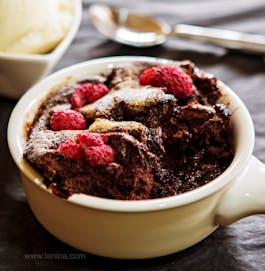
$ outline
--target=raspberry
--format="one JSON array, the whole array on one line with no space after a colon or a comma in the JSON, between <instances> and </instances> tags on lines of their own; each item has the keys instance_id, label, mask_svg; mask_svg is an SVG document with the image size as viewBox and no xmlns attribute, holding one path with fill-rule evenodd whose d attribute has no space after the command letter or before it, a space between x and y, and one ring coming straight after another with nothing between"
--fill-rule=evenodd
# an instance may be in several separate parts
<instances>
[{"instance_id":1,"label":"raspberry","mask_svg":"<svg viewBox=\"0 0 265 271\"><path fill-rule=\"evenodd\" d=\"M85 158L91 167L102 165L105 165L114 161L114 151L111 146L104 144L100 146L91 146L84 149L84 152Z\"/></svg>"},{"instance_id":2,"label":"raspberry","mask_svg":"<svg viewBox=\"0 0 265 271\"><path fill-rule=\"evenodd\" d=\"M87 103L87 100L85 94L85 88L78 88L73 94L71 97L71 103L73 108L76 109L74 108L79 108L83 106Z\"/></svg>"},{"instance_id":3,"label":"raspberry","mask_svg":"<svg viewBox=\"0 0 265 271\"><path fill-rule=\"evenodd\" d=\"M50 122L51 129L54 131L65 130L81 130L86 129L87 123L86 125L86 120L82 114L76 111L69 109L66 109L55 112L52 116Z\"/></svg>"},{"instance_id":4,"label":"raspberry","mask_svg":"<svg viewBox=\"0 0 265 271\"><path fill-rule=\"evenodd\" d=\"M70 159L76 159L81 157L82 156L81 154L80 145L75 141L77 140L68 140L60 144L58 149L59 153L69 158Z\"/></svg>"},{"instance_id":5,"label":"raspberry","mask_svg":"<svg viewBox=\"0 0 265 271\"><path fill-rule=\"evenodd\" d=\"M82 145L89 146L99 146L105 144L107 140L107 135L105 134L101 134L86 132L82 132L77 135L77 139Z\"/></svg>"},{"instance_id":6,"label":"raspberry","mask_svg":"<svg viewBox=\"0 0 265 271\"><path fill-rule=\"evenodd\" d=\"M172 94L178 98L185 98L190 96L194 93L194 88L193 83L190 77L182 71L179 67L175 66L157 66L146 70L140 75L139 82L142 85L150 85L158 87L166 87L168 92Z\"/></svg>"},{"instance_id":7,"label":"raspberry","mask_svg":"<svg viewBox=\"0 0 265 271\"><path fill-rule=\"evenodd\" d=\"M114 161L114 151L111 146L105 144L108 138L108 134L101 134L86 132L78 133L76 141L71 139L66 141L59 145L58 152L63 155L70 159L85 158L89 165L92 167L100 165L105 165L109 163Z\"/></svg>"},{"instance_id":8,"label":"raspberry","mask_svg":"<svg viewBox=\"0 0 265 271\"><path fill-rule=\"evenodd\" d=\"M93 102L97 100L102 97L109 92L109 90L107 86L101 83L97 84L91 83L87 83L82 85L75 91L71 97L71 103L73 108L79 108L85 105Z\"/></svg>"}]
</instances>

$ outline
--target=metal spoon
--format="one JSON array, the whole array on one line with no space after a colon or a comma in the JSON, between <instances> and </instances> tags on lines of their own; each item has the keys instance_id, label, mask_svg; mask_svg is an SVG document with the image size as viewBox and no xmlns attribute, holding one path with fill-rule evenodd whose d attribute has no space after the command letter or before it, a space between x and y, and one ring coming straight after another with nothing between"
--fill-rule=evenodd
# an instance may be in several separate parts
<instances>
[{"instance_id":1,"label":"metal spoon","mask_svg":"<svg viewBox=\"0 0 265 271\"><path fill-rule=\"evenodd\" d=\"M202 41L212 43L227 48L245 50L254 52L265 53L265 36L253 34L249 34L235 31L226 30L204 27L182 24L178 24L172 28L169 24L155 18L134 13L131 12L124 8L112 8L106 5L93 5L89 7L89 12L92 22L99 31L110 39L120 43L136 47L149 47L160 44L166 41L169 37L174 35L178 37Z\"/></svg>"}]
</instances>

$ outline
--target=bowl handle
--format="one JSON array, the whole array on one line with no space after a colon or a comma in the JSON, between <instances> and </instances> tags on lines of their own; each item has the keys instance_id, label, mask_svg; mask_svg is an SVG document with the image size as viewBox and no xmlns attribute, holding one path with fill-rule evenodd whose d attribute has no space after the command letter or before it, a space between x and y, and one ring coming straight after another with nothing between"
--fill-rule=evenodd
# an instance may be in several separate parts
<instances>
[{"instance_id":1,"label":"bowl handle","mask_svg":"<svg viewBox=\"0 0 265 271\"><path fill-rule=\"evenodd\" d=\"M216 215L218 225L227 225L232 223L244 217L254 214L259 214L265 213L265 164L259 161L256 157L252 156L248 165L242 176L238 178L232 186L224 195L219 204L217 208L217 217Z\"/></svg>"}]
</instances>

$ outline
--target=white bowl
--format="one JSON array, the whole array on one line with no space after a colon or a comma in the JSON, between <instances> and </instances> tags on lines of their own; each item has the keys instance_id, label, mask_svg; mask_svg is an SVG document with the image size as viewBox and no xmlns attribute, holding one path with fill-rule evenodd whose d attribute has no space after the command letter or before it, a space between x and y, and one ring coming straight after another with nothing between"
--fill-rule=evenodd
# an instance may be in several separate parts
<instances>
[{"instance_id":1,"label":"white bowl","mask_svg":"<svg viewBox=\"0 0 265 271\"><path fill-rule=\"evenodd\" d=\"M73 19L71 27L65 37L56 47L56 48L49 53L45 54L27 54L5 53L0 52L0 95L7 96L13 98L18 98L28 89L33 85L40 79L49 73L59 60L62 56L71 43L77 32L81 21L82 13L82 4L81 0L74 0L74 8Z\"/></svg>"},{"instance_id":2,"label":"white bowl","mask_svg":"<svg viewBox=\"0 0 265 271\"><path fill-rule=\"evenodd\" d=\"M232 119L235 139L235 156L231 164L226 171L213 181L195 190L171 197L148 200L130 201L114 200L79 194L73 195L67 200L61 198L48 191L42 183L42 176L23 159L23 148L25 141L25 124L34 118L40 102L51 88L70 76L74 79L79 79L105 71L115 65L141 61L169 63L169 60L144 57L109 57L78 64L60 71L46 78L29 90L20 100L12 113L8 127L8 142L11 154L21 173L22 178L28 201L33 212L42 225L55 236L66 243L87 252L107 257L133 259L156 257L176 252L186 248L202 240L219 226L231 223L247 215L265 212L265 166L252 155L254 140L254 131L251 118L245 106L233 91L220 81L218 83L224 95L223 102L227 103L233 115Z\"/></svg>"}]
</instances>

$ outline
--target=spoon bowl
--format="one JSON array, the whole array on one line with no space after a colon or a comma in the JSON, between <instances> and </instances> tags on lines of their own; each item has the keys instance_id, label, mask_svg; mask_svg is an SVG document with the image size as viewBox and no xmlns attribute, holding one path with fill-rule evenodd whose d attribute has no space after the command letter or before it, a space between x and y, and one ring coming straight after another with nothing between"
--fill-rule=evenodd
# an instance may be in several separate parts
<instances>
[{"instance_id":1,"label":"spoon bowl","mask_svg":"<svg viewBox=\"0 0 265 271\"><path fill-rule=\"evenodd\" d=\"M92 5L89 10L90 17L92 22L99 31L110 39L120 43L136 47L149 47L161 44L165 42L172 31L171 26L161 20L155 18L134 13L130 12L124 8L117 9L104 5Z\"/></svg>"}]
</instances>

